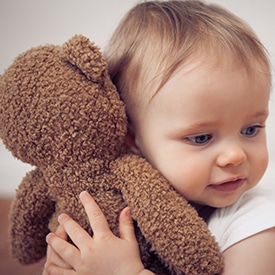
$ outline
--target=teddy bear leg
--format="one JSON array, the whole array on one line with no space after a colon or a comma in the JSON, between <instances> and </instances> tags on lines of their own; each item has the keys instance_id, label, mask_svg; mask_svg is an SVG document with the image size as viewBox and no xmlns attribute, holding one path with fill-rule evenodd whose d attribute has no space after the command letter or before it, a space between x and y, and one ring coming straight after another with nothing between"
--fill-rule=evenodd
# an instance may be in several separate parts
<instances>
[{"instance_id":1,"label":"teddy bear leg","mask_svg":"<svg viewBox=\"0 0 275 275\"><path fill-rule=\"evenodd\" d=\"M48 222L55 208L54 203L48 198L48 189L42 173L38 168L26 174L17 191L15 200L14 200L9 213L9 230L11 246L11 255L22 264L30 264L36 262L45 256L47 245L45 239L46 235L49 233Z\"/></svg>"}]
</instances>

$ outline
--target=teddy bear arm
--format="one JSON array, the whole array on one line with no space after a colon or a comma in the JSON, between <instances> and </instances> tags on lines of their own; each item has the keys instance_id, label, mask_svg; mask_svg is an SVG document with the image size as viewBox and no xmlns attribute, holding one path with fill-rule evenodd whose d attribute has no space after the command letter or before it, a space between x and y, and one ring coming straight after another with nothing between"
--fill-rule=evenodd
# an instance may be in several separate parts
<instances>
[{"instance_id":1,"label":"teddy bear arm","mask_svg":"<svg viewBox=\"0 0 275 275\"><path fill-rule=\"evenodd\" d=\"M46 235L49 233L48 224L49 219L54 211L54 203L49 198L47 185L40 170L36 168L36 169L26 174L19 186L9 214L9 230L11 245L11 255L15 258L22 264L30 264L36 262L45 256L47 245L45 239Z\"/></svg>"},{"instance_id":2,"label":"teddy bear arm","mask_svg":"<svg viewBox=\"0 0 275 275\"><path fill-rule=\"evenodd\" d=\"M113 167L120 179L120 186L124 198L127 204L131 207L133 216L137 223L142 233L150 244L161 260L168 268L172 274L202 274L209 275L218 274L221 270L223 266L222 257L218 245L208 229L205 223L198 215L195 209L181 196L174 190L164 178L145 161L135 156L126 156L117 161Z\"/></svg>"}]
</instances>

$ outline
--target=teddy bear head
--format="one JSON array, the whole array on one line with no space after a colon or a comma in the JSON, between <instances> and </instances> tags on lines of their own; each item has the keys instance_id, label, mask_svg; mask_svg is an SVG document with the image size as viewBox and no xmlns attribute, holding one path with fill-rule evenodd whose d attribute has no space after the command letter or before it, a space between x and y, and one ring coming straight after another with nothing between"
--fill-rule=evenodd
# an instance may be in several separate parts
<instances>
[{"instance_id":1,"label":"teddy bear head","mask_svg":"<svg viewBox=\"0 0 275 275\"><path fill-rule=\"evenodd\" d=\"M85 161L104 162L113 160L120 154L124 145L127 123L124 105L120 99L115 87L110 80L107 70L107 66L97 46L82 35L76 35L61 46L49 45L32 48L21 54L3 74L0 78L0 137L7 148L11 151L14 156L22 161L35 166L44 167L50 165L54 162L66 164Z\"/></svg>"}]
</instances>

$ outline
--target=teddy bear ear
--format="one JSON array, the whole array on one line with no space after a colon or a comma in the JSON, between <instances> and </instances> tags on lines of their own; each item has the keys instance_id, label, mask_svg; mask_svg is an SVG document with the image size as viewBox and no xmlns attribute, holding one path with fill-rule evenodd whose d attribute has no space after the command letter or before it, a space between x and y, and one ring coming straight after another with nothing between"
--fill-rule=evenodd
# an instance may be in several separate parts
<instances>
[{"instance_id":1,"label":"teddy bear ear","mask_svg":"<svg viewBox=\"0 0 275 275\"><path fill-rule=\"evenodd\" d=\"M85 74L88 79L94 82L100 82L106 78L107 68L106 70L107 65L101 53L99 48L92 42L87 38L82 35L74 35L71 39L64 43L61 49L61 53L63 60L67 61L72 65L77 67L81 72Z\"/></svg>"}]
</instances>

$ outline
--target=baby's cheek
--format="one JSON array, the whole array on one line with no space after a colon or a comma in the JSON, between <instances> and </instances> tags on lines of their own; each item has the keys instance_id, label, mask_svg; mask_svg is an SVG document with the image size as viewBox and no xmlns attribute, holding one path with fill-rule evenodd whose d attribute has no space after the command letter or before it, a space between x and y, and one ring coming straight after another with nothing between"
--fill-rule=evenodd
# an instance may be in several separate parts
<instances>
[{"instance_id":1,"label":"baby's cheek","mask_svg":"<svg viewBox=\"0 0 275 275\"><path fill-rule=\"evenodd\" d=\"M268 154L266 146L261 146L263 147L259 147L258 150L255 150L254 159L254 161L250 164L252 164L250 167L251 173L255 174L254 175L255 181L259 181L264 174L267 168L268 164ZM258 182L255 183L255 184L256 185Z\"/></svg>"}]
</instances>

